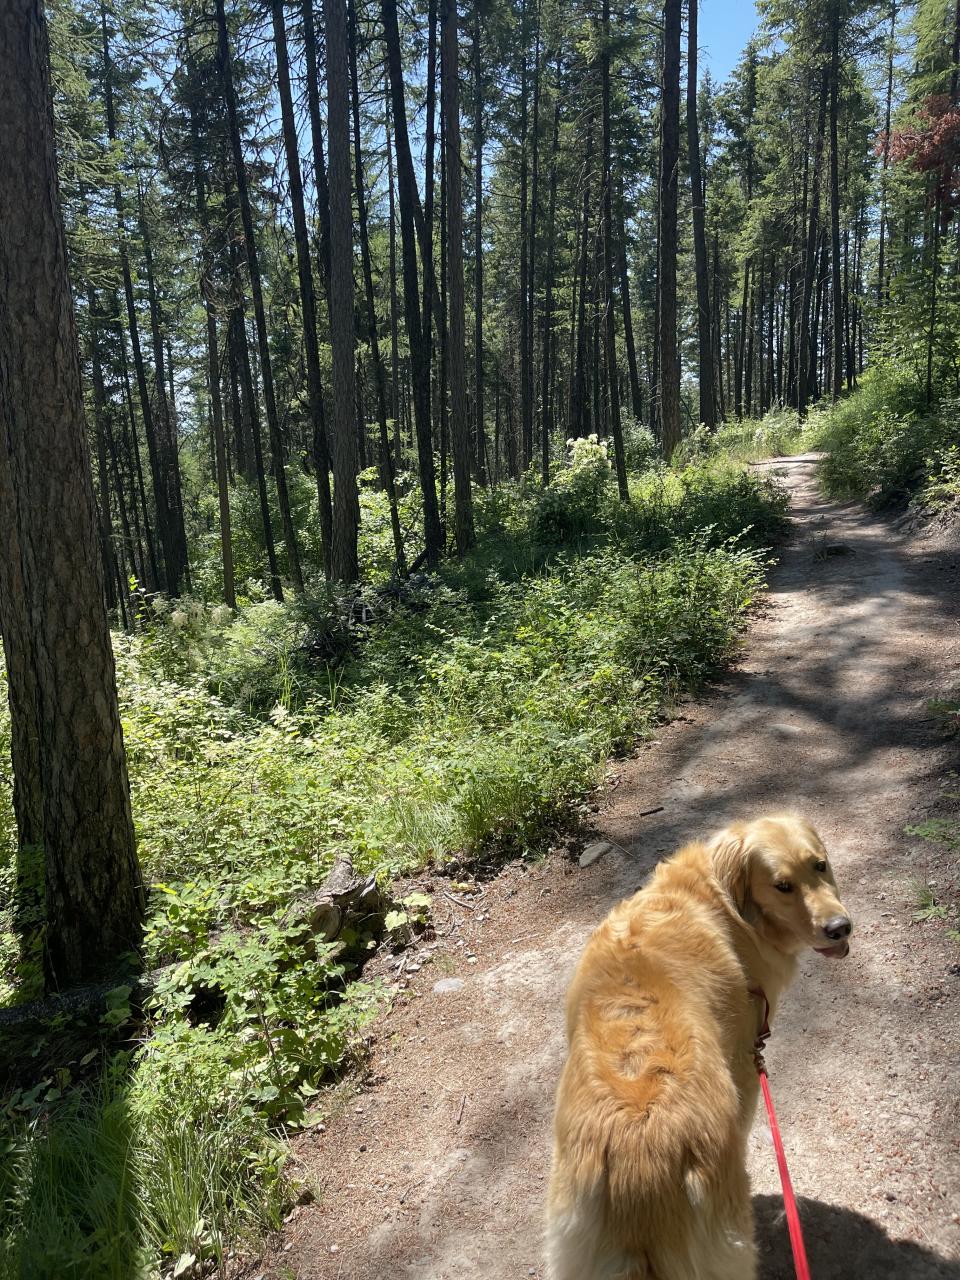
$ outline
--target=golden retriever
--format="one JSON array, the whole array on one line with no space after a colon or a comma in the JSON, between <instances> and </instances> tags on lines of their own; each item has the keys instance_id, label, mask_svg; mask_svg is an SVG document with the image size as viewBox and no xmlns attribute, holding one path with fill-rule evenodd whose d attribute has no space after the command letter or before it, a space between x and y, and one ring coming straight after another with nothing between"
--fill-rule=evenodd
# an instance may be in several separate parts
<instances>
[{"instance_id":1,"label":"golden retriever","mask_svg":"<svg viewBox=\"0 0 960 1280\"><path fill-rule=\"evenodd\" d=\"M589 940L568 992L566 1009L569 1052L558 1089L547 1229L550 1280L753 1280L756 1262L745 1148L759 1090L753 1049L764 1020L764 996L771 1015L795 970L797 955L808 947L830 957L846 956L852 924L838 896L826 851L812 825L796 816L776 815L731 826L706 843L692 843L658 866L646 886L614 909Z\"/></svg>"}]
</instances>

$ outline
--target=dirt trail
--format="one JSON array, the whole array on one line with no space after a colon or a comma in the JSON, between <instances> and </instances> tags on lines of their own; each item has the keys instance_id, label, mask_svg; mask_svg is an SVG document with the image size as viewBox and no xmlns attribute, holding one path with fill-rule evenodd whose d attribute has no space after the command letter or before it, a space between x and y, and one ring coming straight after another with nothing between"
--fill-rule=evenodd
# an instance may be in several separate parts
<instances>
[{"instance_id":1,"label":"dirt trail","mask_svg":"<svg viewBox=\"0 0 960 1280\"><path fill-rule=\"evenodd\" d=\"M369 1076L324 1129L300 1140L296 1155L319 1186L318 1202L296 1209L282 1240L251 1274L329 1280L496 1280L543 1276L540 1235L554 1090L563 1054L561 1014L563 990L587 933L615 901L636 887L659 856L737 816L789 805L811 816L831 850L841 889L857 925L850 959L834 963L809 955L781 1008L767 1058L816 1280L960 1278L960 968L942 927L913 923L915 884L957 875L931 845L904 834L904 827L935 811L956 752L938 737L925 701L957 685L957 546L901 537L855 504L827 503L816 492L814 457L774 462L793 491L796 532L773 576L769 606L754 624L743 663L709 699L689 709L621 767L595 820L599 831L624 847L584 871L558 855L535 867L509 866L470 910L444 897L449 933L377 1028ZM772 1149L759 1119L749 1144L764 1280L792 1277Z\"/></svg>"}]
</instances>

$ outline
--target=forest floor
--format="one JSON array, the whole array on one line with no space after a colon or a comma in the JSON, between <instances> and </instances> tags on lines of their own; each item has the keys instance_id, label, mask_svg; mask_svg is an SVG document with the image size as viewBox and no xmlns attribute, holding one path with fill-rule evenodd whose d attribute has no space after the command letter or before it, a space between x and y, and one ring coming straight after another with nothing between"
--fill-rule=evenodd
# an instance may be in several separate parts
<instances>
[{"instance_id":1,"label":"forest floor","mask_svg":"<svg viewBox=\"0 0 960 1280\"><path fill-rule=\"evenodd\" d=\"M294 1163L315 1188L316 1200L293 1209L284 1232L246 1275L303 1280L506 1280L544 1275L540 1243L554 1092L564 1052L562 1009L565 987L587 935L614 903L637 887L659 857L737 817L790 806L810 816L826 841L855 927L851 957L839 963L807 955L779 1013L766 1056L816 1280L960 1278L960 956L943 923L915 921L920 885L940 899L957 889L957 856L904 830L949 810L957 753L927 706L930 699L956 692L960 644L960 546L955 534L899 530L857 504L825 501L816 487L816 458L808 455L768 463L792 489L794 532L772 577L769 599L754 621L740 663L718 687L680 713L630 759L613 765L593 822L598 838L618 845L588 869L559 849L540 863L511 863L471 895L435 877L437 941L414 949L390 972L396 989L390 1011L378 1021L364 1076L342 1087L326 1124L307 1131L294 1143ZM749 1142L763 1280L793 1276L773 1154L765 1125L759 1117Z\"/></svg>"}]
</instances>

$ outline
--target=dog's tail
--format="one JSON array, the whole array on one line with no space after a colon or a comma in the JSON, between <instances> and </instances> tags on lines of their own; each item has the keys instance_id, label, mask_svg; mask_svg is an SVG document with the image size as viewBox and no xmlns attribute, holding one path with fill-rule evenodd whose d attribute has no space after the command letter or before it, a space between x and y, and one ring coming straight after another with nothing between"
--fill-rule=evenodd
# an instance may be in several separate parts
<instances>
[{"instance_id":1,"label":"dog's tail","mask_svg":"<svg viewBox=\"0 0 960 1280\"><path fill-rule=\"evenodd\" d=\"M599 1218L602 1236L637 1262L633 1270L610 1271L619 1280L659 1280L660 1266L645 1262L651 1240L682 1254L698 1219L733 1210L739 1188L727 1191L722 1180L741 1163L734 1148L738 1143L738 1096L719 1046L698 1034L696 1027L674 1027L652 1026L631 1036L629 1049L603 1050L595 1038L571 1052L563 1089L566 1104L557 1114L557 1151L552 1198L576 1211L576 1219Z\"/></svg>"}]
</instances>

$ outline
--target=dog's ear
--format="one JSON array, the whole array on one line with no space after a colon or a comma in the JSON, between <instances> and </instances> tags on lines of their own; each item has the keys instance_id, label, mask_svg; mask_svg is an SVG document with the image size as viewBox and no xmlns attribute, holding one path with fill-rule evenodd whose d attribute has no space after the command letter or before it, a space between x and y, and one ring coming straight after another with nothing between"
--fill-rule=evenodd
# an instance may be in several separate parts
<instances>
[{"instance_id":1,"label":"dog's ear","mask_svg":"<svg viewBox=\"0 0 960 1280\"><path fill-rule=\"evenodd\" d=\"M724 830L711 841L709 849L714 876L730 897L739 913L745 916L749 898L750 848L743 834L732 830Z\"/></svg>"}]
</instances>

